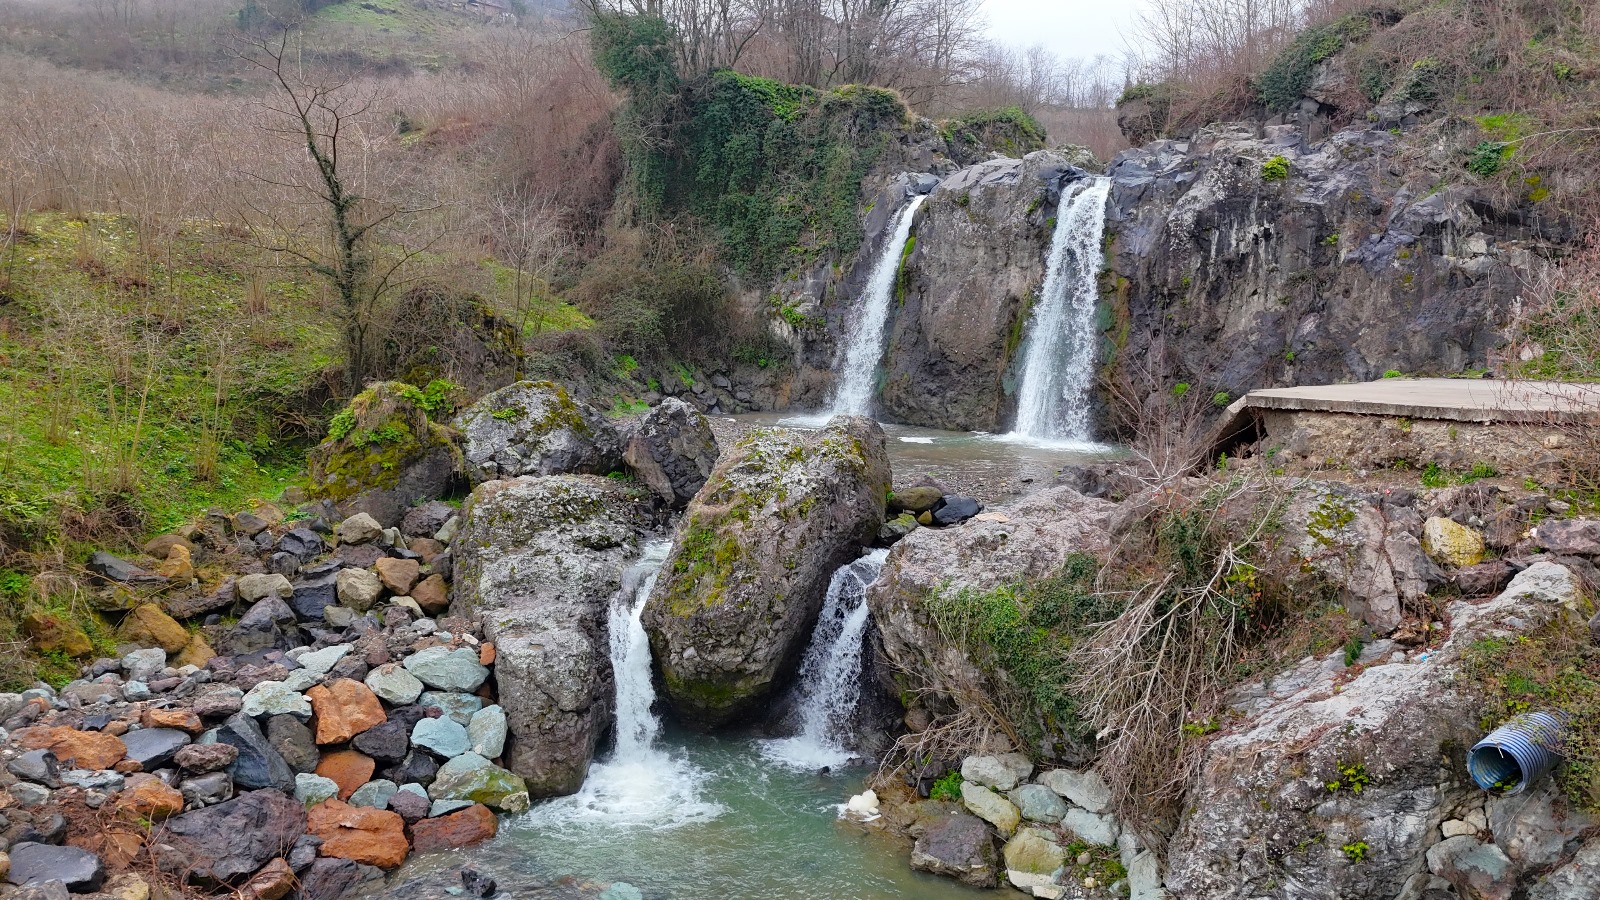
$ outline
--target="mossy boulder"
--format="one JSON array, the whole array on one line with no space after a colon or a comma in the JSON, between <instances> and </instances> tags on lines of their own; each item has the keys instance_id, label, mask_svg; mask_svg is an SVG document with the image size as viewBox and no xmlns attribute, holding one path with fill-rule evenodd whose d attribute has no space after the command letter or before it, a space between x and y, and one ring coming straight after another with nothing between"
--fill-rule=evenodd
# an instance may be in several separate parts
<instances>
[{"instance_id":1,"label":"mossy boulder","mask_svg":"<svg viewBox=\"0 0 1600 900\"><path fill-rule=\"evenodd\" d=\"M312 497L333 500L344 516L365 512L387 527L397 525L404 513L418 501L440 498L465 469L457 432L430 420L427 395L414 386L399 382L385 382L373 385L355 397L347 407L333 418L328 437L309 453Z\"/></svg>"},{"instance_id":2,"label":"mossy boulder","mask_svg":"<svg viewBox=\"0 0 1600 900\"><path fill-rule=\"evenodd\" d=\"M497 647L495 678L510 733L506 765L525 780L534 798L574 793L580 787L598 740L609 721L612 692L606 625L608 606L621 586L623 568L636 556L644 493L614 480L592 476L549 476L497 480L478 486L463 508L461 529L452 545L455 555L453 614L480 617L485 634Z\"/></svg>"},{"instance_id":3,"label":"mossy boulder","mask_svg":"<svg viewBox=\"0 0 1600 900\"><path fill-rule=\"evenodd\" d=\"M882 430L870 418L837 417L820 431L755 430L722 456L707 482L689 506L643 616L654 654L663 671L667 697L684 719L711 728L742 718L758 708L781 676L794 667L818 615L833 571L858 556L862 547L873 540L882 521L891 474Z\"/></svg>"},{"instance_id":4,"label":"mossy boulder","mask_svg":"<svg viewBox=\"0 0 1600 900\"><path fill-rule=\"evenodd\" d=\"M466 470L473 483L526 475L607 474L623 467L622 438L604 415L586 404L573 399L563 387L551 382L529 382L523 381L488 394L457 417L453 424L463 436Z\"/></svg>"},{"instance_id":5,"label":"mossy boulder","mask_svg":"<svg viewBox=\"0 0 1600 900\"><path fill-rule=\"evenodd\" d=\"M33 612L23 618L23 628L36 650L42 653L60 653L70 657L86 657L93 653L94 645L84 629L75 623L47 612Z\"/></svg>"}]
</instances>

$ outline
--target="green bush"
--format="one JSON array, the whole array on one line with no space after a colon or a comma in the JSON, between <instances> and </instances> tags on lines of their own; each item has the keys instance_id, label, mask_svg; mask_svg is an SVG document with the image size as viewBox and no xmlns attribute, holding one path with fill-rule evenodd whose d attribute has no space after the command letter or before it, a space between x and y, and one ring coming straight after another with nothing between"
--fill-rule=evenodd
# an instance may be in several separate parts
<instances>
[{"instance_id":1,"label":"green bush","mask_svg":"<svg viewBox=\"0 0 1600 900\"><path fill-rule=\"evenodd\" d=\"M953 802L959 802L961 798L961 786L964 780L960 772L952 770L934 781L929 793L930 799Z\"/></svg>"},{"instance_id":2,"label":"green bush","mask_svg":"<svg viewBox=\"0 0 1600 900\"><path fill-rule=\"evenodd\" d=\"M1046 135L1044 128L1029 114L1016 105L997 109L977 112L942 123L942 134L952 143L972 148L981 147L991 148L1011 156L1020 156L1045 147Z\"/></svg>"},{"instance_id":3,"label":"green bush","mask_svg":"<svg viewBox=\"0 0 1600 900\"><path fill-rule=\"evenodd\" d=\"M1271 113L1284 113L1295 107L1311 84L1316 66L1343 50L1347 45L1364 37L1371 29L1372 23L1367 15L1356 14L1304 30L1282 51L1256 80L1256 89L1262 101Z\"/></svg>"},{"instance_id":4,"label":"green bush","mask_svg":"<svg viewBox=\"0 0 1600 900\"><path fill-rule=\"evenodd\" d=\"M1282 181L1288 178L1290 171L1289 161L1283 156L1279 155L1274 157L1262 164L1261 175L1263 181L1267 182Z\"/></svg>"}]
</instances>

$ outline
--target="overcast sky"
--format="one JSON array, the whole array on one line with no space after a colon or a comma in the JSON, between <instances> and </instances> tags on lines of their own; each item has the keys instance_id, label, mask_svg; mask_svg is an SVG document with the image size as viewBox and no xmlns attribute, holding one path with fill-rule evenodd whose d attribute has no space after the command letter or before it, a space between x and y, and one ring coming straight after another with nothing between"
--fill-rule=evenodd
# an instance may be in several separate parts
<instances>
[{"instance_id":1,"label":"overcast sky","mask_svg":"<svg viewBox=\"0 0 1600 900\"><path fill-rule=\"evenodd\" d=\"M1122 34L1127 31L1138 0L984 0L983 5L991 36L996 40L1021 48L1041 43L1059 56L1089 58L1099 54L1117 57L1122 54L1124 46Z\"/></svg>"}]
</instances>

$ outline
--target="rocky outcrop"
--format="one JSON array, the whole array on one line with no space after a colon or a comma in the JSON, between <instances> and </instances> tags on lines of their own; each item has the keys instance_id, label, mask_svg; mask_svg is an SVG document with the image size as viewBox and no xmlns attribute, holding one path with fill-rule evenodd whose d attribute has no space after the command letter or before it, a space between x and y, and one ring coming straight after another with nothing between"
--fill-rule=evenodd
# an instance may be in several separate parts
<instances>
[{"instance_id":1,"label":"rocky outcrop","mask_svg":"<svg viewBox=\"0 0 1600 900\"><path fill-rule=\"evenodd\" d=\"M312 495L333 501L344 516L366 512L384 526L395 526L413 504L445 495L453 479L460 477L463 463L455 432L430 420L423 394L413 386L397 382L384 382L366 389L332 420L328 437L308 454Z\"/></svg>"},{"instance_id":2,"label":"rocky outcrop","mask_svg":"<svg viewBox=\"0 0 1600 900\"><path fill-rule=\"evenodd\" d=\"M689 404L675 398L667 398L646 413L625 447L624 458L628 466L664 502L674 508L684 508L705 483L716 464L719 448L706 418Z\"/></svg>"},{"instance_id":3,"label":"rocky outcrop","mask_svg":"<svg viewBox=\"0 0 1600 900\"><path fill-rule=\"evenodd\" d=\"M935 188L919 217L915 247L905 258L899 306L890 332L881 402L886 413L898 421L953 430L1003 430L1012 412L1007 399L1016 386L1013 365L1032 303L1042 282L1062 182L1080 173L1063 153L1041 150L1022 159L996 158L957 172Z\"/></svg>"},{"instance_id":4,"label":"rocky outcrop","mask_svg":"<svg viewBox=\"0 0 1600 900\"><path fill-rule=\"evenodd\" d=\"M1557 565L1542 561L1527 569L1500 597L1477 603L1458 601L1448 605L1449 637L1436 649L1411 655L1386 640L1365 647L1357 668L1347 668L1342 653L1306 660L1291 671L1235 691L1227 705L1243 717L1209 742L1187 790L1182 819L1168 846L1167 888L1180 900L1226 900L1274 895L1293 885L1305 896L1335 898L1417 896L1433 876L1477 884L1484 872L1467 870L1496 855L1505 863L1472 896L1508 896L1521 871L1533 872L1559 859L1562 844L1582 830L1556 828L1564 813L1551 811L1542 826L1523 814L1530 804L1562 804L1547 781L1528 796L1490 798L1486 817L1481 793L1456 766L1461 754L1482 735L1477 716L1482 700L1462 671L1473 642L1531 629L1560 615L1576 615L1576 580ZM1479 843L1478 832L1493 833L1493 843Z\"/></svg>"},{"instance_id":5,"label":"rocky outcrop","mask_svg":"<svg viewBox=\"0 0 1600 900\"><path fill-rule=\"evenodd\" d=\"M767 697L779 676L798 662L834 571L873 540L881 523L891 477L883 432L876 423L864 418L838 417L818 432L755 430L722 456L706 485L689 506L643 615L655 658L662 669L667 697L682 716L702 725L719 726L747 714Z\"/></svg>"},{"instance_id":6,"label":"rocky outcrop","mask_svg":"<svg viewBox=\"0 0 1600 900\"><path fill-rule=\"evenodd\" d=\"M637 498L615 481L591 476L552 476L493 481L478 487L464 507L462 532L456 538L455 598L451 607L457 614L477 616L498 649L496 681L510 729L509 766L527 780L531 795L538 797L576 792L610 713L611 685L605 627L607 605L620 586L622 569L637 553Z\"/></svg>"},{"instance_id":7,"label":"rocky outcrop","mask_svg":"<svg viewBox=\"0 0 1600 900\"><path fill-rule=\"evenodd\" d=\"M916 681L926 697L939 697L952 708L972 698L1001 696L1002 690L993 660L973 658L963 647L943 637L928 610L929 600L942 591L986 591L1009 583L1056 575L1073 552L1104 554L1109 548L1113 503L1087 498L1064 486L1035 494L1010 506L998 508L954 529L920 528L893 546L881 575L868 590L867 601L882 638L883 651L897 669ZM1062 743L1038 750L1076 760L1082 749Z\"/></svg>"},{"instance_id":8,"label":"rocky outcrop","mask_svg":"<svg viewBox=\"0 0 1600 900\"><path fill-rule=\"evenodd\" d=\"M564 387L550 382L518 382L483 397L455 419L453 425L462 434L467 472L473 483L529 475L582 474L606 474L622 466L622 445L616 430L603 415L586 404L572 399Z\"/></svg>"}]
</instances>

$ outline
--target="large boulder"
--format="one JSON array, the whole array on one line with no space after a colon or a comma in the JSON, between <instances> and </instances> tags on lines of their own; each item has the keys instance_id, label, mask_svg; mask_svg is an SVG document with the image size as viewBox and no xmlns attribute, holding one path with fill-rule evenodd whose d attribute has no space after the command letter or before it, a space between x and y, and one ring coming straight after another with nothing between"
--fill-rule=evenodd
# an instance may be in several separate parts
<instances>
[{"instance_id":1,"label":"large boulder","mask_svg":"<svg viewBox=\"0 0 1600 900\"><path fill-rule=\"evenodd\" d=\"M414 503L443 496L464 468L456 432L429 420L427 398L416 387L398 382L385 382L374 385L356 396L345 410L333 417L328 437L309 453L312 496L333 501L344 516L364 512L386 526L395 526Z\"/></svg>"},{"instance_id":2,"label":"large boulder","mask_svg":"<svg viewBox=\"0 0 1600 900\"><path fill-rule=\"evenodd\" d=\"M1357 671L1346 668L1342 652L1307 659L1286 673L1236 689L1224 705L1237 717L1206 745L1187 787L1181 820L1168 845L1167 887L1176 897L1234 900L1279 894L1283 885L1316 885L1315 897L1401 897L1409 880L1426 878L1428 865L1446 869L1448 849L1433 848L1450 813L1480 794L1460 769L1462 754L1483 735L1479 720L1483 699L1467 669L1476 642L1536 628L1558 616L1576 616L1577 583L1568 577L1566 593L1545 589L1565 571L1550 563L1538 563L1496 598L1480 602L1455 601L1444 610L1451 628L1440 646L1426 653L1393 655L1394 646L1369 648L1371 662ZM1553 861L1510 825L1494 825L1496 840L1534 867ZM1491 809L1491 819L1517 819Z\"/></svg>"},{"instance_id":3,"label":"large boulder","mask_svg":"<svg viewBox=\"0 0 1600 900\"><path fill-rule=\"evenodd\" d=\"M624 452L625 463L665 502L676 509L685 507L705 483L715 466L719 453L717 442L705 417L689 403L669 396L643 417L636 432L630 437Z\"/></svg>"},{"instance_id":4,"label":"large boulder","mask_svg":"<svg viewBox=\"0 0 1600 900\"><path fill-rule=\"evenodd\" d=\"M875 422L865 418L839 417L817 432L753 430L723 457L687 511L643 615L655 657L662 669L668 698L681 715L701 725L719 726L752 711L767 698L776 680L796 663L817 617L832 573L873 540L883 519L890 474L883 432Z\"/></svg>"},{"instance_id":5,"label":"large boulder","mask_svg":"<svg viewBox=\"0 0 1600 900\"><path fill-rule=\"evenodd\" d=\"M289 796L277 790L260 790L242 794L236 799L184 813L167 821L158 839L157 856L165 868L185 874L189 880L211 886L240 883L271 860L285 855L306 830L306 814L302 805Z\"/></svg>"},{"instance_id":6,"label":"large boulder","mask_svg":"<svg viewBox=\"0 0 1600 900\"><path fill-rule=\"evenodd\" d=\"M1085 497L1067 486L1037 493L953 529L920 528L893 546L881 575L868 590L867 600L889 660L921 690L922 700L946 711L970 705L965 698L1003 696L1005 677L990 658L975 658L960 642L949 640L938 630L929 605L942 591L989 591L1002 586L1058 574L1074 552L1102 556L1109 550L1113 503ZM1069 761L1079 761L1078 748L1063 740L1039 747Z\"/></svg>"},{"instance_id":7,"label":"large boulder","mask_svg":"<svg viewBox=\"0 0 1600 900\"><path fill-rule=\"evenodd\" d=\"M995 839L987 824L975 816L958 814L937 819L925 826L915 843L911 859L911 868L954 878L974 887L987 888L995 887L998 882L999 855L995 845Z\"/></svg>"},{"instance_id":8,"label":"large boulder","mask_svg":"<svg viewBox=\"0 0 1600 900\"><path fill-rule=\"evenodd\" d=\"M453 424L463 435L467 472L473 483L531 475L579 474L606 474L622 466L622 444L616 429L599 411L572 399L564 388L551 382L518 382L484 396L455 419Z\"/></svg>"},{"instance_id":9,"label":"large boulder","mask_svg":"<svg viewBox=\"0 0 1600 900\"><path fill-rule=\"evenodd\" d=\"M463 525L456 541L453 613L480 617L486 635L497 647L495 678L510 730L507 765L526 780L535 798L576 792L610 715L611 681L605 626L608 604L620 587L623 567L638 553L639 502L628 486L600 477L566 475L493 481L478 487L464 506Z\"/></svg>"}]
</instances>

